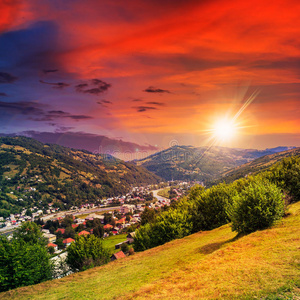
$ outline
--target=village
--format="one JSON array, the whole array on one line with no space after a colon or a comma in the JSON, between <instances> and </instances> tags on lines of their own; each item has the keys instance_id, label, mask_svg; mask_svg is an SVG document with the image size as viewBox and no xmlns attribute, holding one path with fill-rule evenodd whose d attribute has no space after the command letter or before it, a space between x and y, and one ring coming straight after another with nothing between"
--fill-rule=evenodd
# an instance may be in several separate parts
<instances>
[{"instance_id":1,"label":"village","mask_svg":"<svg viewBox=\"0 0 300 300\"><path fill-rule=\"evenodd\" d=\"M171 186L174 182L162 182L158 185L151 185L139 187L133 187L131 191L125 195L103 199L99 199L98 203L83 203L80 207L72 206L70 210L64 211L54 205L54 203L48 203L48 208L40 209L36 206L29 208L24 208L20 213L12 214L8 218L0 217L0 232L11 230L13 230L24 222L27 221L33 221L38 218L41 218L45 221L52 219L63 217L69 214L78 215L86 213L90 211L95 212L99 212L107 210L111 207L116 207L122 211L136 211L140 214L145 206L157 209L170 204L170 200L166 198L158 196L156 193L164 187ZM194 183L184 182L176 182L179 188L174 189L177 195L171 199L175 201ZM20 197L19 201L23 201Z\"/></svg>"}]
</instances>

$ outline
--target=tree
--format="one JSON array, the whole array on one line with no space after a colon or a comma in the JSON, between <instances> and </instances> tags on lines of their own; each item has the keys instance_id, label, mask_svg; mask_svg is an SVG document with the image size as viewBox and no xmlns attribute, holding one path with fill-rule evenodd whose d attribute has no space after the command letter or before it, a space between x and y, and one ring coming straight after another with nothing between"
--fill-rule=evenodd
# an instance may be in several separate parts
<instances>
[{"instance_id":1,"label":"tree","mask_svg":"<svg viewBox=\"0 0 300 300\"><path fill-rule=\"evenodd\" d=\"M49 246L51 247L48 247L48 251L50 254L54 254L55 250L53 246Z\"/></svg>"},{"instance_id":2,"label":"tree","mask_svg":"<svg viewBox=\"0 0 300 300\"><path fill-rule=\"evenodd\" d=\"M93 229L93 234L98 237L101 238L103 237L104 233L104 229L102 225L100 225L96 227Z\"/></svg>"},{"instance_id":3,"label":"tree","mask_svg":"<svg viewBox=\"0 0 300 300\"><path fill-rule=\"evenodd\" d=\"M232 201L232 197L236 194L236 188L232 185L220 184L209 189L204 191L200 188L193 190L190 198L194 204L191 208L191 212L193 224L193 233L201 230L210 230L216 228L230 222L227 214L226 209L228 205Z\"/></svg>"},{"instance_id":4,"label":"tree","mask_svg":"<svg viewBox=\"0 0 300 300\"><path fill-rule=\"evenodd\" d=\"M129 247L127 243L123 243L121 246L121 251L125 253L129 251Z\"/></svg>"},{"instance_id":5,"label":"tree","mask_svg":"<svg viewBox=\"0 0 300 300\"><path fill-rule=\"evenodd\" d=\"M145 225L145 224L153 222L156 216L156 211L157 210L153 209L146 207L144 211L141 215L141 225Z\"/></svg>"},{"instance_id":6,"label":"tree","mask_svg":"<svg viewBox=\"0 0 300 300\"><path fill-rule=\"evenodd\" d=\"M282 192L276 185L266 180L262 180L252 181L249 185L245 187L243 191L233 197L233 202L228 209L228 215L230 216L232 223L232 229L240 233L250 233L259 230L265 229L273 225L277 220L281 219L284 213L284 201Z\"/></svg>"},{"instance_id":7,"label":"tree","mask_svg":"<svg viewBox=\"0 0 300 300\"><path fill-rule=\"evenodd\" d=\"M15 231L13 235L15 240L16 239L18 240L22 240L26 243L37 244L44 246L48 243L47 242L46 238L44 238L39 226L36 223L32 222L25 222Z\"/></svg>"},{"instance_id":8,"label":"tree","mask_svg":"<svg viewBox=\"0 0 300 300\"><path fill-rule=\"evenodd\" d=\"M0 291L4 291L18 287L35 284L52 278L52 265L50 261L50 257L45 246L37 239L30 240L29 237L31 234L27 235L15 235L11 241L8 241L6 237L0 237Z\"/></svg>"},{"instance_id":9,"label":"tree","mask_svg":"<svg viewBox=\"0 0 300 300\"><path fill-rule=\"evenodd\" d=\"M69 237L74 239L76 234L74 229L70 226L68 226L68 228L67 226L63 235L64 238L68 238Z\"/></svg>"},{"instance_id":10,"label":"tree","mask_svg":"<svg viewBox=\"0 0 300 300\"><path fill-rule=\"evenodd\" d=\"M29 216L32 217L32 211L29 209L27 209L25 214L27 215L25 216Z\"/></svg>"},{"instance_id":11,"label":"tree","mask_svg":"<svg viewBox=\"0 0 300 300\"><path fill-rule=\"evenodd\" d=\"M106 263L110 260L110 255L109 251L102 246L102 239L92 235L87 236L81 236L77 237L75 241L68 247L67 251L68 253L67 258L67 262L70 266L73 271L82 271L93 267L102 265Z\"/></svg>"}]
</instances>

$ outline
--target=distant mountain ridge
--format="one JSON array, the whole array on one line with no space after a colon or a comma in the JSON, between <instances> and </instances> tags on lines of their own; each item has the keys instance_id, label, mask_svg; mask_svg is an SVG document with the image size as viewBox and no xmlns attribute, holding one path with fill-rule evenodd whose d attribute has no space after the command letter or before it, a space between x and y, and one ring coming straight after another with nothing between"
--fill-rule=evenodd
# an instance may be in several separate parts
<instances>
[{"instance_id":1,"label":"distant mountain ridge","mask_svg":"<svg viewBox=\"0 0 300 300\"><path fill-rule=\"evenodd\" d=\"M211 148L205 147L183 146L175 146L149 156L143 159L135 161L138 166L142 166L166 180L192 180L209 181L217 179L225 172L263 156L273 154L285 150L289 150L294 147L278 147L264 150L232 148L220 147L216 146Z\"/></svg>"},{"instance_id":2,"label":"distant mountain ridge","mask_svg":"<svg viewBox=\"0 0 300 300\"><path fill-rule=\"evenodd\" d=\"M160 178L147 170L132 163L123 161L115 158L109 155L94 154L88 151L72 149L53 144L44 144L31 138L21 137L6 137L0 139L0 215L4 213L16 213L23 207L29 207L36 206L42 209L48 206L50 202L62 208L67 208L73 205L80 205L86 202L94 202L103 197L117 196L128 192L132 186L161 182Z\"/></svg>"},{"instance_id":3,"label":"distant mountain ridge","mask_svg":"<svg viewBox=\"0 0 300 300\"><path fill-rule=\"evenodd\" d=\"M287 157L300 155L300 147L296 148L297 147L290 147L293 149L290 149L268 155L263 156L252 161L225 172L221 176L220 181L231 182L237 179L245 176L249 174L255 174L259 172L263 171L267 169L271 166L283 159ZM277 147L276 149L281 149L285 147Z\"/></svg>"}]
</instances>

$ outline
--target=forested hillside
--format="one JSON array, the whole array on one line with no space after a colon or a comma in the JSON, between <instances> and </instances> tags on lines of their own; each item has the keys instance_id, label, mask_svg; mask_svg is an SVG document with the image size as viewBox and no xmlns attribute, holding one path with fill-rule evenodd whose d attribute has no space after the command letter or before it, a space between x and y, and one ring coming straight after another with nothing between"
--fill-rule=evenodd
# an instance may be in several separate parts
<instances>
[{"instance_id":1,"label":"forested hillside","mask_svg":"<svg viewBox=\"0 0 300 300\"><path fill-rule=\"evenodd\" d=\"M85 202L95 202L104 197L121 195L129 191L130 187L145 184L158 183L161 179L147 170L132 163L128 163L117 159L109 155L99 155L93 154L87 151L71 149L53 144L44 144L32 139L23 137L5 138L0 138L0 182L1 186L0 195L0 215L5 217L12 213L17 213L23 208L35 206L42 209L48 207L48 203L53 203L53 207L59 207L62 209L68 208L74 205L78 206Z\"/></svg>"},{"instance_id":2,"label":"forested hillside","mask_svg":"<svg viewBox=\"0 0 300 300\"><path fill-rule=\"evenodd\" d=\"M279 147L271 149L260 150L250 149L240 149L220 147L210 147L174 146L143 159L134 162L137 164L144 167L159 176L167 180L198 180L206 182L204 183L220 178L222 174L232 169L263 156L272 154L289 149L288 147Z\"/></svg>"}]
</instances>

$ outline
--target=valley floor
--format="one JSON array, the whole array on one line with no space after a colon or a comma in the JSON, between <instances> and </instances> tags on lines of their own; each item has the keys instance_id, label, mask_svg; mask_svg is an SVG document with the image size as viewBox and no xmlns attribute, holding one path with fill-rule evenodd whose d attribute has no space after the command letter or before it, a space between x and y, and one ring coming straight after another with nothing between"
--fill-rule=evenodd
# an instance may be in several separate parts
<instances>
[{"instance_id":1,"label":"valley floor","mask_svg":"<svg viewBox=\"0 0 300 300\"><path fill-rule=\"evenodd\" d=\"M71 275L62 279L50 281L33 286L21 288L0 294L0 299L147 299L282 299L280 298L264 298L268 295L291 295L291 299L300 299L300 202L290 206L289 215L271 229L256 232L239 238L231 230L230 226L226 225L212 231L200 232L132 256L83 272Z\"/></svg>"}]
</instances>

